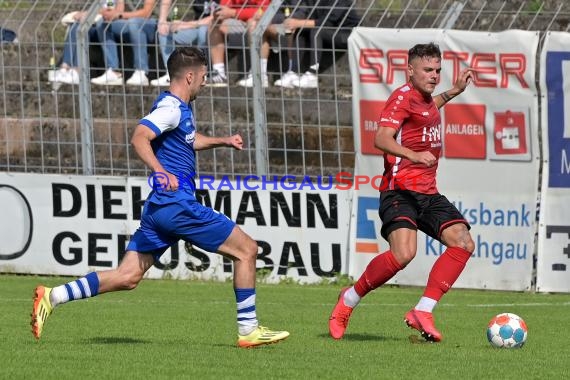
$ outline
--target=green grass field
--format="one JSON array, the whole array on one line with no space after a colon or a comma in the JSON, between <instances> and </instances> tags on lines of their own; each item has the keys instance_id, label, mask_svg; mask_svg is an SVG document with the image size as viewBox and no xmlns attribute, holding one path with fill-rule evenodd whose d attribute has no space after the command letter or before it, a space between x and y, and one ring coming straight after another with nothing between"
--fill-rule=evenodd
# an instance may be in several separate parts
<instances>
[{"instance_id":1,"label":"green grass field","mask_svg":"<svg viewBox=\"0 0 570 380\"><path fill-rule=\"evenodd\" d=\"M291 338L279 344L248 350L236 348L235 304L231 283L144 280L135 291L109 294L64 305L56 309L48 321L41 341L36 342L30 331L29 318L33 288L40 282L52 287L66 281L70 278L0 275L0 307L2 319L0 326L0 379L156 378L221 379L235 378L304 379L559 379L570 377L566 330L570 325L570 295L552 295L506 292L454 290L443 299L435 313L437 325L444 335L444 341L438 344L412 342L411 335L417 335L403 324L403 315L421 296L421 288L381 288L367 296L355 311L344 339L337 342L328 337L327 320L340 288L336 285L262 285L258 286L257 309L261 323L273 328L290 330ZM491 317L501 312L513 312L523 317L530 328L526 346L518 350L493 349L485 338L486 326Z\"/></svg>"}]
</instances>

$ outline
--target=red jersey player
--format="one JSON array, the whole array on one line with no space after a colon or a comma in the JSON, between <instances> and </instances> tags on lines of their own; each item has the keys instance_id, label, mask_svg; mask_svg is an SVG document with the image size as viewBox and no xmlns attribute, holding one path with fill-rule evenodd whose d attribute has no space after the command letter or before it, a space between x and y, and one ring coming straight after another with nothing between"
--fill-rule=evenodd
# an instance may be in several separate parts
<instances>
[{"instance_id":1,"label":"red jersey player","mask_svg":"<svg viewBox=\"0 0 570 380\"><path fill-rule=\"evenodd\" d=\"M437 44L417 44L408 51L408 66L409 82L393 92L380 115L379 127L375 137L375 146L384 152L384 182L381 187L379 215L382 221L381 235L389 242L390 249L374 258L354 286L342 289L329 320L329 332L333 338L339 339L343 336L353 309L366 294L384 284L407 265L416 255L418 229L443 243L447 248L433 265L423 294L417 305L405 314L404 319L408 326L419 331L426 341L440 342L443 335L435 328L432 312L437 303L456 281L474 250L474 243L469 232L469 225L454 205L444 196L439 193L436 186L436 171L441 148L441 119L438 109L466 88L472 77L470 69L466 69L461 72L453 88L434 97L432 95L440 78L441 64L441 53Z\"/></svg>"}]
</instances>

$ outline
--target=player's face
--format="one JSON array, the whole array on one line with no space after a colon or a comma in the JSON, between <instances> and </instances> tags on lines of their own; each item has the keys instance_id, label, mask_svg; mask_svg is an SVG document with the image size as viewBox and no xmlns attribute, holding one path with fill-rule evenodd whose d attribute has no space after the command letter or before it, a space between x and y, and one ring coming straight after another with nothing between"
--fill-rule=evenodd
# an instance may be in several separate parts
<instances>
[{"instance_id":1,"label":"player's face","mask_svg":"<svg viewBox=\"0 0 570 380\"><path fill-rule=\"evenodd\" d=\"M441 59L434 57L424 57L420 58L418 57L409 62L408 67L410 80L415 88L424 94L430 95L434 92L436 85L440 82L441 64Z\"/></svg>"},{"instance_id":2,"label":"player's face","mask_svg":"<svg viewBox=\"0 0 570 380\"><path fill-rule=\"evenodd\" d=\"M200 66L199 68L193 69L189 71L186 76L186 80L189 87L190 97L190 101L195 100L197 96L200 91L206 84L206 78L207 70L206 66Z\"/></svg>"}]
</instances>

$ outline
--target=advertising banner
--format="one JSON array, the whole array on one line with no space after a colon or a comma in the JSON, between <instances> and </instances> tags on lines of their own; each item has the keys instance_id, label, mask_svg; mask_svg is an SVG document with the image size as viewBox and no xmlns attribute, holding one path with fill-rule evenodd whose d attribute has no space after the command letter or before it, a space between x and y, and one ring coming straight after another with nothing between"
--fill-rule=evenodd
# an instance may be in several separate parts
<instances>
[{"instance_id":1,"label":"advertising banner","mask_svg":"<svg viewBox=\"0 0 570 380\"><path fill-rule=\"evenodd\" d=\"M433 42L439 45L442 55L442 76L434 95L451 88L462 69L469 67L474 69L472 82L465 91L441 108L442 123L438 130L430 131L430 137L441 141L442 149L437 178L437 189L454 203L470 224L475 250L463 274L456 283L457 287L515 290L529 289L531 285L538 190L539 157L538 134L538 107L535 84L535 59L539 38L538 33L514 30L496 33L451 30L355 28L349 40L349 59L353 83L353 117L357 158L354 178L359 178L359 188L355 186L349 247L349 274L357 279L374 255L387 249L389 244L379 235L381 223L378 216L379 196L379 182L373 178L383 173L383 157L373 144L381 110L392 91L407 82L407 51L416 44ZM393 279L393 283L424 286L432 265L445 248L437 241L419 232L417 258Z\"/></svg>"},{"instance_id":2,"label":"advertising banner","mask_svg":"<svg viewBox=\"0 0 570 380\"><path fill-rule=\"evenodd\" d=\"M570 33L550 32L546 35L541 56L540 75L541 92L546 95L542 97L542 141L544 158L543 162L541 199L538 244L537 271L537 290L547 292L570 292Z\"/></svg>"},{"instance_id":3,"label":"advertising banner","mask_svg":"<svg viewBox=\"0 0 570 380\"><path fill-rule=\"evenodd\" d=\"M116 267L123 256L131 234L138 228L145 198L151 190L146 178L98 177L0 173L0 231L2 244L0 250L0 272L71 275L79 276L93 270L103 270ZM333 185L307 179L303 181L290 177L253 178L249 177L229 180L216 180L202 176L198 181L197 201L217 210L232 219L259 244L257 265L259 277L268 282L278 282L285 279L304 283L319 282L346 272L347 243L350 209L350 191L335 191ZM170 248L147 274L149 278L209 279L224 280L232 276L231 261L220 256L180 242Z\"/></svg>"}]
</instances>

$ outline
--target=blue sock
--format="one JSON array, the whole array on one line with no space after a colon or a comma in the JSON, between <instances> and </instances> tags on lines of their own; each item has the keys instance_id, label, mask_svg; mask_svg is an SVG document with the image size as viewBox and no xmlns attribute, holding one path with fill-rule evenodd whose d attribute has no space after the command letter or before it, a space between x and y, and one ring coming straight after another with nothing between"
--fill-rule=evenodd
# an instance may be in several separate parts
<instances>
[{"instance_id":1,"label":"blue sock","mask_svg":"<svg viewBox=\"0 0 570 380\"><path fill-rule=\"evenodd\" d=\"M258 322L256 314L255 299L256 295L255 288L234 288L237 306L237 318L238 330L240 335L247 335L253 331L258 326Z\"/></svg>"},{"instance_id":2,"label":"blue sock","mask_svg":"<svg viewBox=\"0 0 570 380\"><path fill-rule=\"evenodd\" d=\"M96 272L92 272L83 277L78 279L57 287L53 288L50 297L50 301L53 307L54 306L74 300L93 297L97 295L99 290L99 280Z\"/></svg>"}]
</instances>

